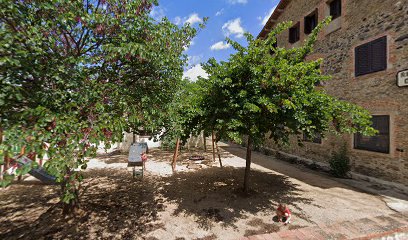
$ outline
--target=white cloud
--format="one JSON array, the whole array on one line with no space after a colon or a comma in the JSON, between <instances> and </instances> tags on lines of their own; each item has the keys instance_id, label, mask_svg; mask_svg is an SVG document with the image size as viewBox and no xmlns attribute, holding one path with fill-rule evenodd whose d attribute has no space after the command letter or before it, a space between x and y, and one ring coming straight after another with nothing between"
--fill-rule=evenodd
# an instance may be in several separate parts
<instances>
[{"instance_id":1,"label":"white cloud","mask_svg":"<svg viewBox=\"0 0 408 240\"><path fill-rule=\"evenodd\" d=\"M183 73L183 78L187 78L194 82L197 81L198 77L208 78L208 75L204 70L200 64L196 65L190 69L189 69Z\"/></svg>"},{"instance_id":2,"label":"white cloud","mask_svg":"<svg viewBox=\"0 0 408 240\"><path fill-rule=\"evenodd\" d=\"M272 14L276 8L276 6L272 7L274 8L271 8L269 12L264 15L266 16L262 17L258 17L258 20L260 20L260 25L264 26L267 22Z\"/></svg>"},{"instance_id":3,"label":"white cloud","mask_svg":"<svg viewBox=\"0 0 408 240\"><path fill-rule=\"evenodd\" d=\"M177 16L175 17L173 22L175 23L173 24L179 25L183 22L182 21L181 17Z\"/></svg>"},{"instance_id":4,"label":"white cloud","mask_svg":"<svg viewBox=\"0 0 408 240\"><path fill-rule=\"evenodd\" d=\"M165 18L165 9L160 6L154 6L151 12L150 11L150 16L156 20L160 21L164 16Z\"/></svg>"},{"instance_id":5,"label":"white cloud","mask_svg":"<svg viewBox=\"0 0 408 240\"><path fill-rule=\"evenodd\" d=\"M229 0L227 1L231 4L245 4L249 1L245 0Z\"/></svg>"},{"instance_id":6,"label":"white cloud","mask_svg":"<svg viewBox=\"0 0 408 240\"><path fill-rule=\"evenodd\" d=\"M192 13L194 14L190 14L190 15L186 21L184 22L189 23L191 24L189 25L194 25L196 23L202 23L203 21L199 16L197 13Z\"/></svg>"},{"instance_id":7,"label":"white cloud","mask_svg":"<svg viewBox=\"0 0 408 240\"><path fill-rule=\"evenodd\" d=\"M216 12L215 16L219 16L223 14L224 12L224 8L222 8L222 9Z\"/></svg>"},{"instance_id":8,"label":"white cloud","mask_svg":"<svg viewBox=\"0 0 408 240\"><path fill-rule=\"evenodd\" d=\"M218 42L214 44L209 48L214 51L215 50L222 50L230 48L231 46L230 44L222 42L221 40L220 42Z\"/></svg>"},{"instance_id":9,"label":"white cloud","mask_svg":"<svg viewBox=\"0 0 408 240\"><path fill-rule=\"evenodd\" d=\"M243 35L245 31L241 25L241 19L239 18L235 18L237 19L231 20L229 21L222 26L223 31L226 36L235 35L235 37L239 38L243 37Z\"/></svg>"},{"instance_id":10,"label":"white cloud","mask_svg":"<svg viewBox=\"0 0 408 240\"><path fill-rule=\"evenodd\" d=\"M193 56L188 56L187 61L188 59L188 64L189 66L193 66L201 62L201 61L203 57L203 55L195 55Z\"/></svg>"}]
</instances>

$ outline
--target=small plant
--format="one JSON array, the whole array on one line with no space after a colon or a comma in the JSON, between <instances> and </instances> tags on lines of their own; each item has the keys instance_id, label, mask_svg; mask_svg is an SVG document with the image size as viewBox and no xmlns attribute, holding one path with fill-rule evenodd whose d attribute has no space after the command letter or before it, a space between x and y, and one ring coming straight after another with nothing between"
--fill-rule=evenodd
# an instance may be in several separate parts
<instances>
[{"instance_id":1,"label":"small plant","mask_svg":"<svg viewBox=\"0 0 408 240\"><path fill-rule=\"evenodd\" d=\"M347 154L347 149L346 145L342 145L344 146L337 152L334 152L329 162L331 173L336 177L343 178L347 177L348 172L351 170L350 159L348 155Z\"/></svg>"}]
</instances>

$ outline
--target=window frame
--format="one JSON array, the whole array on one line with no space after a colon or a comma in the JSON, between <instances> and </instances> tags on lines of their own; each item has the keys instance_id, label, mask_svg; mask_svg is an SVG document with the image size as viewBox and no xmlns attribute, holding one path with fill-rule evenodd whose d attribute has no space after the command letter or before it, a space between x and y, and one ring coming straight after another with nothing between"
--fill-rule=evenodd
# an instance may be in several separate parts
<instances>
[{"instance_id":1,"label":"window frame","mask_svg":"<svg viewBox=\"0 0 408 240\"><path fill-rule=\"evenodd\" d=\"M342 16L342 1L340 0L333 0L329 2L328 1L329 9L329 15L332 16L332 20L336 19Z\"/></svg>"},{"instance_id":2,"label":"window frame","mask_svg":"<svg viewBox=\"0 0 408 240\"><path fill-rule=\"evenodd\" d=\"M353 148L359 150L363 150L377 153L390 154L391 152L391 119L390 115L373 115L373 121L375 118L379 118L381 117L387 120L388 126L385 126L386 130L388 131L384 132L380 132L375 136L371 136L367 137L362 135L358 133L354 134L354 137ZM379 137L384 137L385 135L385 139L387 142L387 146L383 148L376 146L369 146L364 143L361 143L361 138L368 138L368 143L372 142L375 137L374 141L378 141ZM373 124L380 124L382 120L377 120L377 122L373 122Z\"/></svg>"},{"instance_id":3,"label":"window frame","mask_svg":"<svg viewBox=\"0 0 408 240\"><path fill-rule=\"evenodd\" d=\"M318 23L318 9L316 8L313 12L308 15L304 17L304 33L308 35L309 34L313 31L313 29L317 27ZM311 23L311 19L314 19L314 27ZM312 25L312 26L309 27L308 24Z\"/></svg>"},{"instance_id":4,"label":"window frame","mask_svg":"<svg viewBox=\"0 0 408 240\"><path fill-rule=\"evenodd\" d=\"M298 22L290 28L289 29L289 43L293 44L299 41L300 39L300 22ZM294 37L291 37L294 35L292 35L295 30L296 32ZM296 39L293 39L294 38Z\"/></svg>"}]
</instances>

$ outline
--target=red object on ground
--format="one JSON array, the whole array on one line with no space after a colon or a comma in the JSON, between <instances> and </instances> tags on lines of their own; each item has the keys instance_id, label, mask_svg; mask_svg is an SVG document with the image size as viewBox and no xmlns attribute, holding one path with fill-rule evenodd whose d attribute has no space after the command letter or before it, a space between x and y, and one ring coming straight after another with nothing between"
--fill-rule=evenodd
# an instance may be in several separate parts
<instances>
[{"instance_id":1,"label":"red object on ground","mask_svg":"<svg viewBox=\"0 0 408 240\"><path fill-rule=\"evenodd\" d=\"M141 158L143 162L147 161L147 155L143 153L141 154Z\"/></svg>"},{"instance_id":2,"label":"red object on ground","mask_svg":"<svg viewBox=\"0 0 408 240\"><path fill-rule=\"evenodd\" d=\"M286 212L288 215L291 215L291 213L289 209L288 208L287 206L284 210L280 205L278 208L278 212L279 210L282 214L283 212L283 216Z\"/></svg>"}]
</instances>

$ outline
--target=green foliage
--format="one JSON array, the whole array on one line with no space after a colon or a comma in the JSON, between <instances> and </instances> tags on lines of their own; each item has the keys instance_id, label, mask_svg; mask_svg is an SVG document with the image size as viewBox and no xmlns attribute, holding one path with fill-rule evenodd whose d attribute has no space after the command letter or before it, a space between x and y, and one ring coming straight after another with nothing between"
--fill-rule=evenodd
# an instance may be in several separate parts
<instances>
[{"instance_id":1,"label":"green foliage","mask_svg":"<svg viewBox=\"0 0 408 240\"><path fill-rule=\"evenodd\" d=\"M103 141L107 149L112 142L120 141L124 132L143 130L158 132L167 124L167 115L176 92L180 88L183 66L186 62L186 57L183 53L184 49L195 35L197 30L188 26L178 27L165 18L158 22L148 15L157 0L138 0L134 1L114 0L82 1L58 0L46 0L22 1L2 0L0 6L0 128L4 130L4 140L0 145L0 160L6 156L13 158L23 146L27 152L34 152L41 157L47 154L50 160L45 163L46 170L57 177L57 181L63 184L65 193L61 200L68 202L77 197L76 193L82 178L81 173L72 170L86 168L86 158L94 156L98 145ZM18 172L23 175L28 169L24 169Z\"/></svg>"},{"instance_id":2,"label":"green foliage","mask_svg":"<svg viewBox=\"0 0 408 240\"><path fill-rule=\"evenodd\" d=\"M350 159L347 152L347 148L344 144L341 149L337 152L333 152L329 162L331 173L336 177L342 178L347 177L348 172L351 170Z\"/></svg>"},{"instance_id":3,"label":"green foliage","mask_svg":"<svg viewBox=\"0 0 408 240\"><path fill-rule=\"evenodd\" d=\"M214 59L210 59L202 68L209 74L209 79L201 79L197 82L203 86L202 95L198 100L199 113L191 119L191 123L199 129L207 130L211 129L216 131L219 138L227 138L240 144L242 136L248 136L248 151L246 155L250 158L251 147L258 148L267 136L280 144L289 144L290 136L304 133L309 137L319 134L324 137L327 132L342 133L349 133L358 132L368 135L372 135L376 132L371 126L370 116L369 112L358 106L338 99L325 93L324 88L315 86L322 82L327 81L331 78L322 74L320 67L322 59L306 61L306 56L312 53L319 31L330 22L329 18L318 25L312 32L301 47L288 49L274 46L278 35L292 26L291 22L278 24L269 34L266 39L255 39L248 32L246 35L248 43L246 47L242 46L231 39L226 40L237 52L231 56L227 62L218 62ZM250 159L247 160L247 168L245 172L244 189L248 190L248 183Z\"/></svg>"},{"instance_id":4,"label":"green foliage","mask_svg":"<svg viewBox=\"0 0 408 240\"><path fill-rule=\"evenodd\" d=\"M309 136L320 134L324 137L326 132L346 133L359 132L366 134L374 134L375 130L370 127L370 116L369 112L360 107L344 101L339 100L325 93L323 88L316 87L317 83L328 81L329 77L321 73L320 66L323 60L305 61L306 56L311 53L319 32L331 19L326 19L315 28L301 47L287 49L279 47L274 47L276 36L291 26L291 22L278 24L265 39L254 39L250 34L246 34L249 46L245 47L230 39L226 40L238 51L230 57L228 62L217 62L212 58L202 67L210 75L208 80L202 79L207 89L203 91L202 102L198 104L203 114L196 117L198 122L215 127L220 134L237 142L242 135L251 136L255 146L262 144L266 134L277 142L285 144L289 142L289 136L304 133Z\"/></svg>"}]
</instances>

